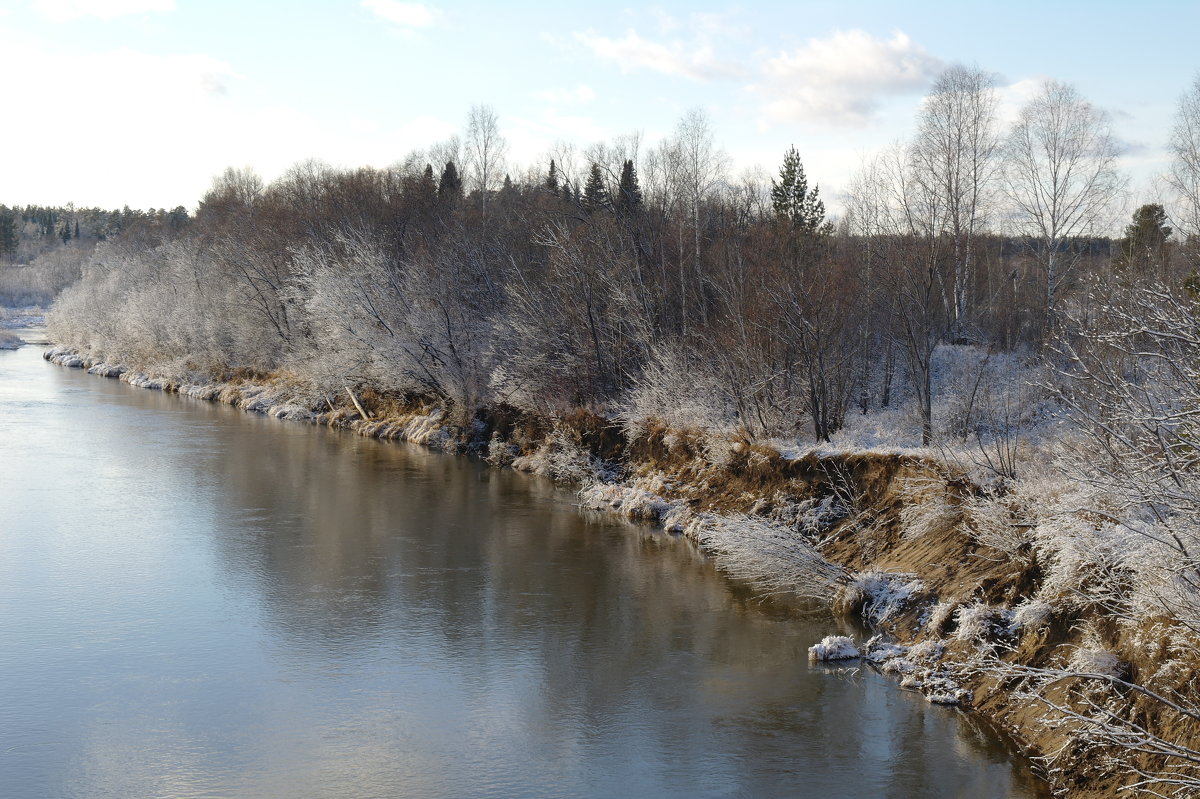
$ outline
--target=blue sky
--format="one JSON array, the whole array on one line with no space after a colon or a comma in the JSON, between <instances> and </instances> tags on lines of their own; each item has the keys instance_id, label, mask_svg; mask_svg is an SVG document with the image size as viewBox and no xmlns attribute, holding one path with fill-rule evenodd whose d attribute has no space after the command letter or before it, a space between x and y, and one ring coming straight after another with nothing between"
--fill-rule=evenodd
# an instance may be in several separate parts
<instances>
[{"instance_id":1,"label":"blue sky","mask_svg":"<svg viewBox=\"0 0 1200 799\"><path fill-rule=\"evenodd\" d=\"M1176 102L1200 69L1194 43L1200 4L1180 2L903 3L861 2L662 3L655 6L366 0L267 2L220 0L0 0L0 70L6 76L0 142L0 202L150 207L194 206L213 176L229 165L252 165L268 180L298 160L314 156L339 166L386 165L463 129L472 104L491 104L508 141L513 170L543 161L557 140L580 147L639 130L650 148L693 106L704 107L736 173L757 164L774 173L789 143L797 145L810 176L832 201L863 156L910 134L920 99L941 66L959 61L999 73L1004 114L1011 114L1044 76L1074 83L1088 99L1112 113L1115 132L1126 143L1133 201L1155 199L1153 175L1164 166L1163 149Z\"/></svg>"}]
</instances>

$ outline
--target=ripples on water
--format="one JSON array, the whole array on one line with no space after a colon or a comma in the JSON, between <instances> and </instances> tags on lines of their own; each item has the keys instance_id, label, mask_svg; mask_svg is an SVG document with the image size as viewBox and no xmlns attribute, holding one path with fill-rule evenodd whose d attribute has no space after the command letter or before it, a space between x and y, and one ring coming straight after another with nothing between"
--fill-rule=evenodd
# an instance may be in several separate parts
<instances>
[{"instance_id":1,"label":"ripples on water","mask_svg":"<svg viewBox=\"0 0 1200 799\"><path fill-rule=\"evenodd\" d=\"M956 712L930 706L870 672L809 666L806 648L835 627L830 618L754 601L722 580L686 540L577 511L569 493L536 478L493 470L472 461L273 420L47 365L29 348L0 356L0 787L10 797L705 797L709 796L980 797L1038 796L1036 783L989 734Z\"/></svg>"}]
</instances>

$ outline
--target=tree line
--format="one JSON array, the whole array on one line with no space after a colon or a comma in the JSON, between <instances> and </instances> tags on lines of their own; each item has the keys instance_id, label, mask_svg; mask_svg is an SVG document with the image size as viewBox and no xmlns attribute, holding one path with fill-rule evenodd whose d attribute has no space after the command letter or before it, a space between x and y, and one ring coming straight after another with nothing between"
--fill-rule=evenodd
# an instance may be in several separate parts
<instances>
[{"instance_id":1,"label":"tree line","mask_svg":"<svg viewBox=\"0 0 1200 799\"><path fill-rule=\"evenodd\" d=\"M1056 338L1095 321L1093 281L1193 287L1200 201L1200 87L1192 86L1171 137L1176 206L1143 205L1121 238L1111 238L1124 181L1108 117L1069 86L1048 80L1007 130L999 122L996 78L978 68L950 67L937 79L919 112L912 137L866 160L851 182L840 218L831 220L794 147L772 177L753 170L734 177L703 110L691 110L663 142L647 148L636 134L585 148L558 144L543 163L513 174L494 110L473 107L464 134L410 155L389 169L336 169L315 161L298 164L268 185L250 169L230 169L216 179L192 219L172 212L103 243L85 265L82 281L59 300L59 335L117 358L194 369L245 366L263 370L289 369L322 388L353 383L438 399L464 420L489 403L545 412L585 406L610 414L625 410L691 424L743 427L750 435L834 435L850 414L911 403L925 444L934 438L938 348L953 344L990 352L1044 353ZM53 229L55 215L35 210L25 222Z\"/></svg>"}]
</instances>

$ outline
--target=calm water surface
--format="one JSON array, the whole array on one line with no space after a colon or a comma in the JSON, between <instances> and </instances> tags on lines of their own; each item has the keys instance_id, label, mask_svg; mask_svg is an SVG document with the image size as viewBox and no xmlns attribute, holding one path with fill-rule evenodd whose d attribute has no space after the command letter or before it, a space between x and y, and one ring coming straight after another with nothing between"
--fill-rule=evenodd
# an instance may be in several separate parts
<instances>
[{"instance_id":1,"label":"calm water surface","mask_svg":"<svg viewBox=\"0 0 1200 799\"><path fill-rule=\"evenodd\" d=\"M831 619L753 602L729 586L688 542L644 528L579 512L570 494L541 480L472 462L154 392L46 364L36 346L0 354L0 795L17 799L175 797L1042 797L1038 784L995 738L958 712L933 706L872 673L809 666L805 649L836 628Z\"/></svg>"}]
</instances>

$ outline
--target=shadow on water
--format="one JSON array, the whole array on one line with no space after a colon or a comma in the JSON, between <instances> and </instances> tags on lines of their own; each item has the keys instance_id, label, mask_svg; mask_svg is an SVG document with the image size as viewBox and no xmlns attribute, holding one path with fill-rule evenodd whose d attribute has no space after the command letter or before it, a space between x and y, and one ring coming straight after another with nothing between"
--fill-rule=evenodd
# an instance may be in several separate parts
<instances>
[{"instance_id":1,"label":"shadow on water","mask_svg":"<svg viewBox=\"0 0 1200 799\"><path fill-rule=\"evenodd\" d=\"M30 352L0 355L0 454L11 467L0 515L0 667L9 677L0 691L0 779L34 795L103 796L659 796L1034 797L1043 789L997 737L954 711L930 706L871 671L809 666L806 647L837 628L829 614L781 601L765 601L723 579L689 541L577 509L571 493L541 478L493 469L475 461L259 416L44 365Z\"/></svg>"}]
</instances>

